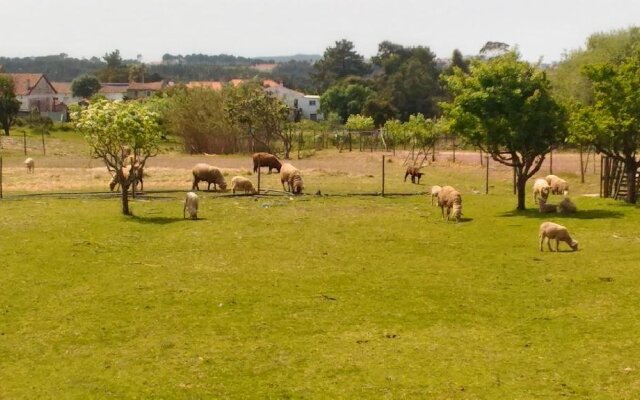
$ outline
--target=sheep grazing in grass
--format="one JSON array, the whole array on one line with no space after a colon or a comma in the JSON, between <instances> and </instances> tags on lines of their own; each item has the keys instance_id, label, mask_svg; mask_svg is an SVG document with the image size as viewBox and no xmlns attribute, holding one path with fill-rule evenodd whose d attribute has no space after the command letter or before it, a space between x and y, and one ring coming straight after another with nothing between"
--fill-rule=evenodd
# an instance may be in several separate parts
<instances>
[{"instance_id":1,"label":"sheep grazing in grass","mask_svg":"<svg viewBox=\"0 0 640 400\"><path fill-rule=\"evenodd\" d=\"M197 215L199 202L199 199L197 194L193 192L188 192L185 199L184 203L183 212L183 219L186 218L186 214L189 214L190 219L198 219Z\"/></svg>"},{"instance_id":2,"label":"sheep grazing in grass","mask_svg":"<svg viewBox=\"0 0 640 400\"><path fill-rule=\"evenodd\" d=\"M577 212L577 208L575 204L567 197L565 197L558 205L558 212L564 214L575 213Z\"/></svg>"},{"instance_id":3,"label":"sheep grazing in grass","mask_svg":"<svg viewBox=\"0 0 640 400\"><path fill-rule=\"evenodd\" d=\"M280 172L280 179L283 186L283 190L287 190L284 185L286 181L288 190L294 194L301 194L304 187L300 172L300 171L291 164L286 163L282 165Z\"/></svg>"},{"instance_id":4,"label":"sheep grazing in grass","mask_svg":"<svg viewBox=\"0 0 640 400\"><path fill-rule=\"evenodd\" d=\"M274 169L280 173L282 165L279 159L274 155L269 153L263 152L253 153L253 172L257 173L259 168L264 167L269 167L268 173L271 173L271 170Z\"/></svg>"},{"instance_id":5,"label":"sheep grazing in grass","mask_svg":"<svg viewBox=\"0 0 640 400\"><path fill-rule=\"evenodd\" d=\"M536 179L534 183L533 188L534 203L537 203L537 199L540 197L545 199L545 201L548 197L550 192L550 186L548 182L544 179Z\"/></svg>"},{"instance_id":6,"label":"sheep grazing in grass","mask_svg":"<svg viewBox=\"0 0 640 400\"><path fill-rule=\"evenodd\" d=\"M140 191L144 191L144 185L143 181L144 169L143 167L138 165L139 166L127 167L122 167L122 172L125 179L128 179L130 173L134 173L134 178L132 182L132 191L140 184ZM121 183L118 178L117 174L114 174L109 184L110 191L114 191L115 189L120 187Z\"/></svg>"},{"instance_id":7,"label":"sheep grazing in grass","mask_svg":"<svg viewBox=\"0 0 640 400\"><path fill-rule=\"evenodd\" d=\"M551 204L547 203L546 199L542 197L538 197L539 212L542 213L554 213L558 211L558 206L554 204Z\"/></svg>"},{"instance_id":8,"label":"sheep grazing in grass","mask_svg":"<svg viewBox=\"0 0 640 400\"><path fill-rule=\"evenodd\" d=\"M539 233L540 247L540 251L543 251L543 242L546 237L549 251L553 251L551 247L551 240L554 239L556 240L556 251L559 251L559 242L564 242L568 244L574 252L578 250L578 242L572 239L568 232L567 228L561 225L551 222L543 222L540 226Z\"/></svg>"},{"instance_id":9,"label":"sheep grazing in grass","mask_svg":"<svg viewBox=\"0 0 640 400\"><path fill-rule=\"evenodd\" d=\"M449 220L451 216L458 222L459 222L462 215L462 202L460 193L457 190L450 186L443 186L438 195L438 204L441 208L443 217L443 219ZM447 209L445 218L445 208ZM453 213L451 212L453 208Z\"/></svg>"},{"instance_id":10,"label":"sheep grazing in grass","mask_svg":"<svg viewBox=\"0 0 640 400\"><path fill-rule=\"evenodd\" d=\"M208 183L207 190L211 190L210 189L212 182L214 186L214 190L216 190L216 185L218 185L222 191L226 190L227 186L226 182L221 171L216 167L209 165L205 163L199 163L194 166L192 170L193 178L192 190L199 190L199 185L197 184L201 181L204 181Z\"/></svg>"},{"instance_id":11,"label":"sheep grazing in grass","mask_svg":"<svg viewBox=\"0 0 640 400\"><path fill-rule=\"evenodd\" d=\"M404 182L406 182L408 176L411 176L411 182L415 184L415 183L420 183L420 180L423 174L423 173L419 171L419 167L411 166L407 167L404 179ZM416 178L417 178L417 182L416 182Z\"/></svg>"},{"instance_id":12,"label":"sheep grazing in grass","mask_svg":"<svg viewBox=\"0 0 640 400\"><path fill-rule=\"evenodd\" d=\"M246 193L257 194L257 191L254 187L252 183L248 178L241 176L236 176L231 179L231 183L232 193L235 194L236 190L240 191L244 191Z\"/></svg>"},{"instance_id":13,"label":"sheep grazing in grass","mask_svg":"<svg viewBox=\"0 0 640 400\"><path fill-rule=\"evenodd\" d=\"M552 194L561 194L565 196L568 194L569 188L568 182L561 178L555 175L548 175L545 179L550 186L550 190Z\"/></svg>"},{"instance_id":14,"label":"sheep grazing in grass","mask_svg":"<svg viewBox=\"0 0 640 400\"><path fill-rule=\"evenodd\" d=\"M29 157L24 162L24 164L27 170L27 173L34 173L35 163L33 158Z\"/></svg>"},{"instance_id":15,"label":"sheep grazing in grass","mask_svg":"<svg viewBox=\"0 0 640 400\"><path fill-rule=\"evenodd\" d=\"M434 198L437 199L438 195L440 192L442 188L441 186L435 185L431 187L431 204L432 206L434 202Z\"/></svg>"}]
</instances>

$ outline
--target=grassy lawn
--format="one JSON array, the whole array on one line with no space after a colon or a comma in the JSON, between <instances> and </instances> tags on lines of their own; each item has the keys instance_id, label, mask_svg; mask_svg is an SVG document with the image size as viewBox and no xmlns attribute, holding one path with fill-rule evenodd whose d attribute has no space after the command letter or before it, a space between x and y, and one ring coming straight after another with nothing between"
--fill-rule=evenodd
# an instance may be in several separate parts
<instances>
[{"instance_id":1,"label":"grassy lawn","mask_svg":"<svg viewBox=\"0 0 640 400\"><path fill-rule=\"evenodd\" d=\"M182 220L182 196L134 201L134 218L120 216L118 199L68 199L34 198L0 202L0 286L0 398L375 398L497 399L562 398L635 399L640 397L640 296L638 208L602 198L574 197L581 212L573 217L543 216L534 211L512 213L515 203L505 178L489 196L463 191L465 221L458 224L442 222L439 211L425 196L373 197L220 197L203 193L199 221ZM582 248L579 252L540 253L536 229L547 218L568 226Z\"/></svg>"}]
</instances>

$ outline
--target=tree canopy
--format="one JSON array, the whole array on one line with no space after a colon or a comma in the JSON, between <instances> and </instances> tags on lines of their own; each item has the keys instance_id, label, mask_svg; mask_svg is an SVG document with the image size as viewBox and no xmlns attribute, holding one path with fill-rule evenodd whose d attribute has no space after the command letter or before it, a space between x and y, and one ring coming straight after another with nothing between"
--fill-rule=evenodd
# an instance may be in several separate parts
<instances>
[{"instance_id":1,"label":"tree canopy","mask_svg":"<svg viewBox=\"0 0 640 400\"><path fill-rule=\"evenodd\" d=\"M73 80L71 85L72 95L78 97L89 98L99 91L101 88L101 84L96 76L90 75L85 74Z\"/></svg>"},{"instance_id":2,"label":"tree canopy","mask_svg":"<svg viewBox=\"0 0 640 400\"><path fill-rule=\"evenodd\" d=\"M343 39L335 42L335 46L326 49L322 58L313 65L313 70L312 77L318 89L322 92L342 79L351 76L357 76L361 77L370 73L370 66L364 61L364 57L355 51L353 43L347 40Z\"/></svg>"},{"instance_id":3,"label":"tree canopy","mask_svg":"<svg viewBox=\"0 0 640 400\"><path fill-rule=\"evenodd\" d=\"M16 97L13 79L7 75L0 75L0 124L6 136L10 134L10 128L18 114L21 102L16 99Z\"/></svg>"}]
</instances>

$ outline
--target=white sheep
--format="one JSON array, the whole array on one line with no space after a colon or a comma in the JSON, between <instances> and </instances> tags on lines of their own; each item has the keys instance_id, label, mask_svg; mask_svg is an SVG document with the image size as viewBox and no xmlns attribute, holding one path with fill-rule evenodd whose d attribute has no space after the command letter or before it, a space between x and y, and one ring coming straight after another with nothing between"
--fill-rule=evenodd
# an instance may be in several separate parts
<instances>
[{"instance_id":1,"label":"white sheep","mask_svg":"<svg viewBox=\"0 0 640 400\"><path fill-rule=\"evenodd\" d=\"M551 188L549 184L546 179L535 179L533 187L534 204L536 204L539 197L546 199L548 198Z\"/></svg>"},{"instance_id":2,"label":"white sheep","mask_svg":"<svg viewBox=\"0 0 640 400\"><path fill-rule=\"evenodd\" d=\"M576 213L577 212L577 208L575 204L567 197L565 197L558 205L558 212L564 214L572 213Z\"/></svg>"},{"instance_id":3,"label":"white sheep","mask_svg":"<svg viewBox=\"0 0 640 400\"><path fill-rule=\"evenodd\" d=\"M29 157L24 162L24 164L27 169L27 173L34 173L35 163L33 158Z\"/></svg>"},{"instance_id":4,"label":"white sheep","mask_svg":"<svg viewBox=\"0 0 640 400\"><path fill-rule=\"evenodd\" d=\"M199 202L199 199L197 194L193 192L187 192L185 200L183 210L183 219L186 218L187 211L191 219L198 219L197 215Z\"/></svg>"},{"instance_id":5,"label":"white sheep","mask_svg":"<svg viewBox=\"0 0 640 400\"><path fill-rule=\"evenodd\" d=\"M281 166L280 173L280 179L284 190L286 191L284 183L287 182L288 190L294 194L301 194L304 187L302 179L299 170L289 163L286 163Z\"/></svg>"},{"instance_id":6,"label":"white sheep","mask_svg":"<svg viewBox=\"0 0 640 400\"><path fill-rule=\"evenodd\" d=\"M555 175L548 175L545 179L551 187L551 194L561 194L566 196L568 194L569 188L568 182L561 178Z\"/></svg>"},{"instance_id":7,"label":"white sheep","mask_svg":"<svg viewBox=\"0 0 640 400\"><path fill-rule=\"evenodd\" d=\"M442 188L441 186L435 185L431 187L431 204L432 206L434 202L434 198L436 198L437 200L438 195L440 192Z\"/></svg>"},{"instance_id":8,"label":"white sheep","mask_svg":"<svg viewBox=\"0 0 640 400\"><path fill-rule=\"evenodd\" d=\"M541 197L538 198L539 206L539 212L542 213L554 213L558 211L558 206L554 204L547 203L546 199L545 199Z\"/></svg>"},{"instance_id":9,"label":"white sheep","mask_svg":"<svg viewBox=\"0 0 640 400\"><path fill-rule=\"evenodd\" d=\"M561 241L567 243L572 249L574 251L578 250L578 242L572 239L568 232L567 228L561 225L551 222L543 222L540 226L539 231L540 251L543 251L543 242L546 237L549 251L552 251L550 240L555 239L556 241L556 251L559 251L559 242Z\"/></svg>"},{"instance_id":10,"label":"white sheep","mask_svg":"<svg viewBox=\"0 0 640 400\"><path fill-rule=\"evenodd\" d=\"M218 185L222 191L226 190L227 186L225 180L221 171L216 167L209 165L205 163L199 163L194 166L192 170L193 178L192 190L199 190L198 182L203 181L208 183L208 191L213 182L214 190L216 190L216 185Z\"/></svg>"},{"instance_id":11,"label":"white sheep","mask_svg":"<svg viewBox=\"0 0 640 400\"><path fill-rule=\"evenodd\" d=\"M236 190L240 191L244 191L245 193L258 194L252 183L248 178L241 176L234 176L231 180L232 193L235 194Z\"/></svg>"},{"instance_id":12,"label":"white sheep","mask_svg":"<svg viewBox=\"0 0 640 400\"><path fill-rule=\"evenodd\" d=\"M438 206L441 207L443 219L449 220L450 216L452 216L455 218L456 222L460 221L462 214L462 202L460 193L457 190L450 186L443 186L438 195ZM447 209L445 218L445 208ZM453 213L450 212L453 208Z\"/></svg>"}]
</instances>

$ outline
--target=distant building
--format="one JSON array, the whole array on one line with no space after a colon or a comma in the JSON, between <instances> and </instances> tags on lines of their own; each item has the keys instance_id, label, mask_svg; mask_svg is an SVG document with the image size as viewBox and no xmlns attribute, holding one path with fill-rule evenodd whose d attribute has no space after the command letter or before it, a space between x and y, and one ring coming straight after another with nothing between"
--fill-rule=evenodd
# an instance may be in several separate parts
<instances>
[{"instance_id":1,"label":"distant building","mask_svg":"<svg viewBox=\"0 0 640 400\"><path fill-rule=\"evenodd\" d=\"M17 100L21 102L19 113L24 114L28 114L35 109L43 116L47 116L56 121L65 120L67 113L67 106L59 95L56 89L44 74L20 73L8 73L7 76L11 77L14 83L14 87Z\"/></svg>"},{"instance_id":2,"label":"distant building","mask_svg":"<svg viewBox=\"0 0 640 400\"><path fill-rule=\"evenodd\" d=\"M139 83L133 82L128 84L126 95L128 99L137 99L149 97L155 93L163 89L170 84L164 81L158 81L160 82Z\"/></svg>"}]
</instances>

